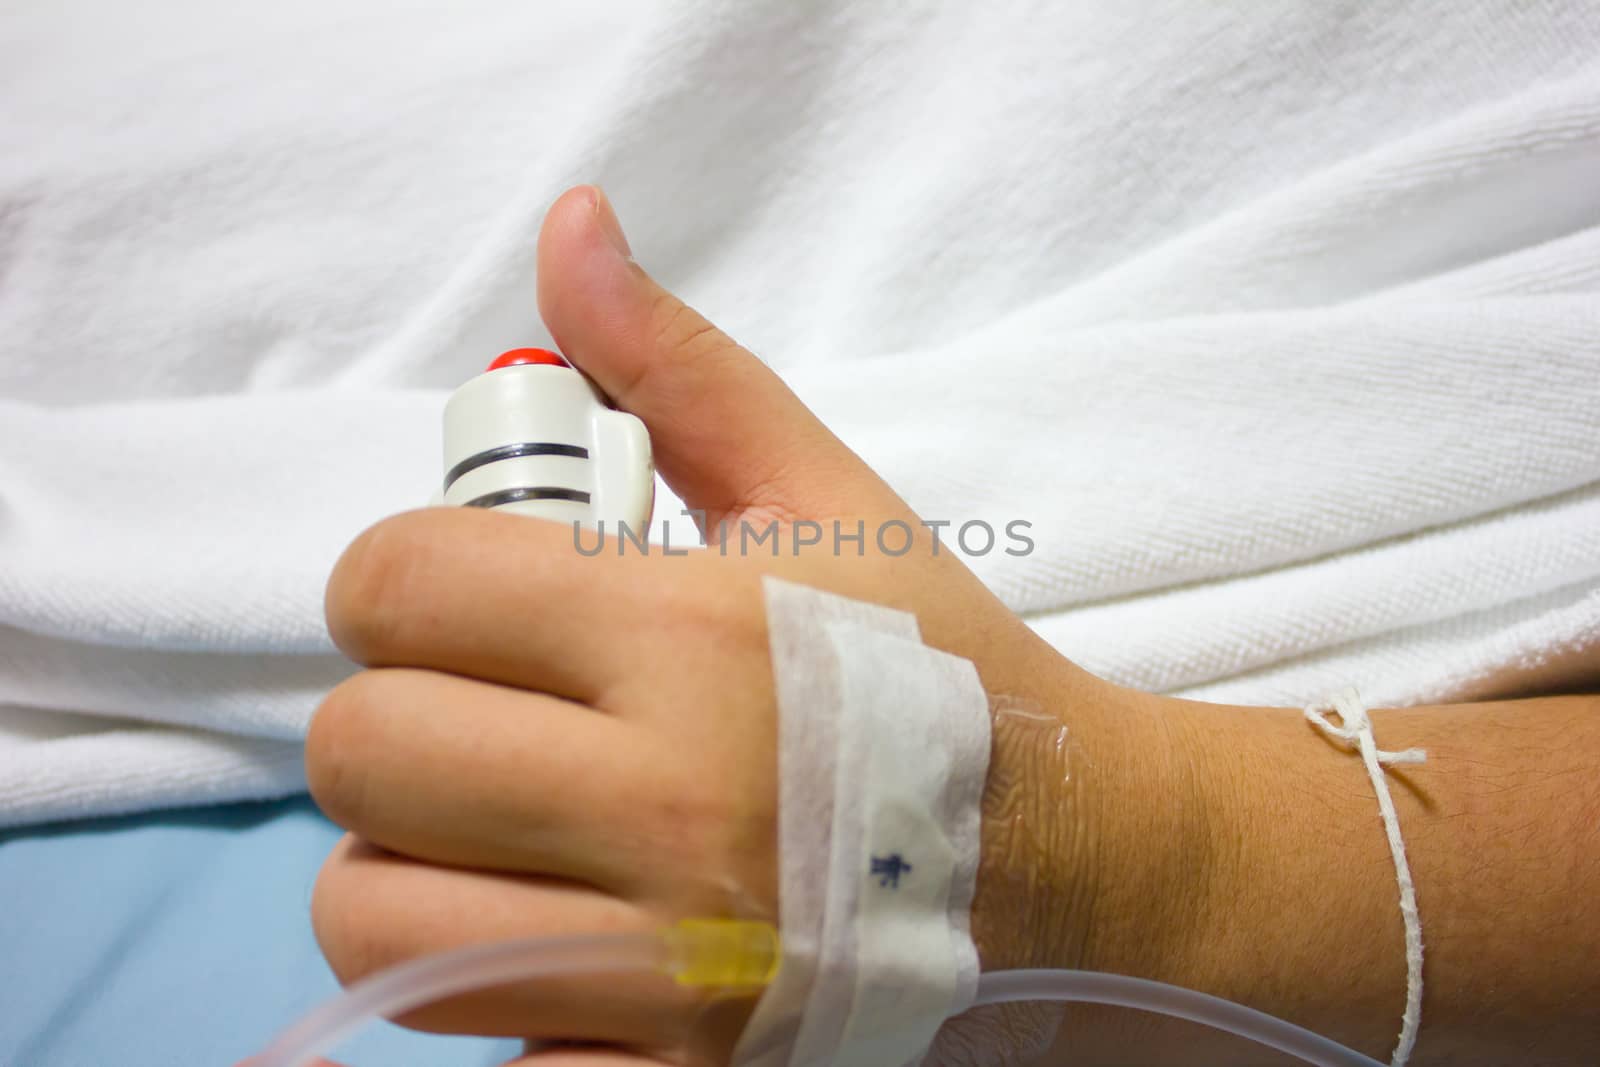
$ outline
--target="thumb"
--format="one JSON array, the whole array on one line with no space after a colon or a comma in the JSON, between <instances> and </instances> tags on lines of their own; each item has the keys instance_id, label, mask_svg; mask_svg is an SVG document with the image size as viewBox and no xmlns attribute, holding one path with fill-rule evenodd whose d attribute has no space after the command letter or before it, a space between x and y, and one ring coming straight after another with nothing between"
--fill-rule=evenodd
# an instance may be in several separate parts
<instances>
[{"instance_id":1,"label":"thumb","mask_svg":"<svg viewBox=\"0 0 1600 1067\"><path fill-rule=\"evenodd\" d=\"M705 510L708 526L752 515L783 520L907 511L905 505L799 401L773 371L648 276L635 262L611 206L600 189L584 185L566 192L548 211L538 242L538 295L541 314L560 349L622 409L639 417L650 431L656 463L664 479L691 509Z\"/></svg>"}]
</instances>

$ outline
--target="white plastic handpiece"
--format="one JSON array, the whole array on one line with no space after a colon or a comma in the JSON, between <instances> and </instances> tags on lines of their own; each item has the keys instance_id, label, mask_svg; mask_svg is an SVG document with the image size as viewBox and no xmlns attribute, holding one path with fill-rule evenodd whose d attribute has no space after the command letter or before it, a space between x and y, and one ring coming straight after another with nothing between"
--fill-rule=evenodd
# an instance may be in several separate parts
<instances>
[{"instance_id":1,"label":"white plastic handpiece","mask_svg":"<svg viewBox=\"0 0 1600 1067\"><path fill-rule=\"evenodd\" d=\"M623 522L642 539L653 511L654 474L649 437L642 421L610 407L594 383L553 354L537 350L520 350L501 357L487 372L468 381L447 401L444 412L444 477L439 502L445 505L485 507L594 528L603 519L607 535L615 535Z\"/></svg>"}]
</instances>

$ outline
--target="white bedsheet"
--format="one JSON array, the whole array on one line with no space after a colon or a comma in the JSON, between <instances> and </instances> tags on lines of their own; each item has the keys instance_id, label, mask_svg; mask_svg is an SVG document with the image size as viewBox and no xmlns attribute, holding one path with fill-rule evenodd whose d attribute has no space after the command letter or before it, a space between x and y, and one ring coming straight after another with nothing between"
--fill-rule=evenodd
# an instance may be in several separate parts
<instances>
[{"instance_id":1,"label":"white bedsheet","mask_svg":"<svg viewBox=\"0 0 1600 1067\"><path fill-rule=\"evenodd\" d=\"M348 670L321 630L321 581L344 543L380 516L425 502L437 473L438 412L447 392L502 348L546 341L533 302L533 242L543 207L571 182L604 184L642 263L763 356L929 519L1032 522L1035 553L973 560L979 573L1068 656L1126 684L1242 702L1302 702L1354 683L1375 703L1449 698L1497 673L1600 642L1600 8L1581 2L1339 5L1303 0L1258 13L1181 1L900 10L883 4L452 4L325 0L272 4L31 0L0 15L0 825L284 793L303 786L296 744L320 695Z\"/></svg>"}]
</instances>

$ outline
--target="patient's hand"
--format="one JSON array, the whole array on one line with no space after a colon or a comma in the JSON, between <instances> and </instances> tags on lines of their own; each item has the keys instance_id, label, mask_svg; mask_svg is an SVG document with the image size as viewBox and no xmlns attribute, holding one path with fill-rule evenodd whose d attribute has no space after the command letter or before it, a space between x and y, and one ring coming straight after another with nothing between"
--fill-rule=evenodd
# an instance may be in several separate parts
<instances>
[{"instance_id":1,"label":"patient's hand","mask_svg":"<svg viewBox=\"0 0 1600 1067\"><path fill-rule=\"evenodd\" d=\"M831 538L807 552L719 551L579 554L569 526L473 509L430 509L391 518L362 535L339 562L327 589L328 626L341 649L368 668L334 690L314 718L306 750L311 790L324 811L351 832L324 868L314 902L316 932L335 971L345 981L416 955L509 937L650 929L683 915L777 915L775 711L761 584L764 573L917 612L926 641L975 660L988 690L1048 704L1098 685L1058 657L973 577L946 546L938 552L906 504L820 424L764 365L657 286L629 259L609 207L592 189L573 190L553 207L540 240L540 307L560 347L620 405L649 425L660 471L692 508L706 510L709 528L802 519L867 523L865 554L834 554ZM708 1062L724 1061L751 1004L707 1005L661 978L600 976L493 991L420 1011L406 1021L426 1028L605 1043L663 1057L692 1042ZM1012 873L986 883L974 927L987 967L1018 965L1061 930L1021 929L1014 920L1037 879ZM918 534L917 548L898 558L876 551L872 530L894 518ZM1076 834L1071 811L1029 834ZM997 803L1016 804L1014 774ZM572 1063L635 1062L581 1056Z\"/></svg>"},{"instance_id":2,"label":"patient's hand","mask_svg":"<svg viewBox=\"0 0 1600 1067\"><path fill-rule=\"evenodd\" d=\"M627 257L609 207L582 188L553 207L540 239L540 309L565 353L650 429L661 473L715 531L722 521L904 521L924 537L906 556L834 554L828 542L799 555L577 553L570 527L473 509L430 509L381 522L349 548L328 584L328 626L340 647L368 669L333 691L313 721L306 751L311 790L328 814L352 832L326 864L313 903L317 937L344 981L424 953L511 937L650 929L684 915L777 915L775 713L760 580L763 572L915 612L926 641L974 661L988 691L1027 704L1031 714L996 718L972 928L984 968L1079 967L1155 978L1239 1000L1386 1059L1406 996L1395 873L1360 758L1329 744L1295 709L1208 706L1121 690L1085 675L1040 641L946 550L937 555L906 504L839 442L759 362L655 285ZM1599 806L1600 715L1594 698L1556 698L1374 714L1383 748L1426 747L1428 764L1391 775L1419 896L1430 985L1414 1063L1589 1062L1600 1036L1600 904ZM724 1063L751 1006L747 1000L708 1004L661 978L601 976L490 991L419 1011L406 1021L430 1028L595 1044L531 1054L545 1067L620 1067L663 1062ZM941 1033L941 1062L960 1066L1052 1038L1052 1063L1283 1063L1235 1040L1134 1012L1079 1009L966 1017Z\"/></svg>"}]
</instances>

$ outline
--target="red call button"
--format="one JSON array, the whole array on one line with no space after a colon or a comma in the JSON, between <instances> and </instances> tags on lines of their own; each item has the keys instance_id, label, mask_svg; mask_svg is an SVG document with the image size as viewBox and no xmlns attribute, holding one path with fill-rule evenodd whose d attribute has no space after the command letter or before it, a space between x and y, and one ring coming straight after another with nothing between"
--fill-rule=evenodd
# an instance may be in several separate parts
<instances>
[{"instance_id":1,"label":"red call button","mask_svg":"<svg viewBox=\"0 0 1600 1067\"><path fill-rule=\"evenodd\" d=\"M571 366L562 356L555 352L539 348L521 348L508 351L496 358L488 367L489 371L517 365L549 365L565 367Z\"/></svg>"}]
</instances>

